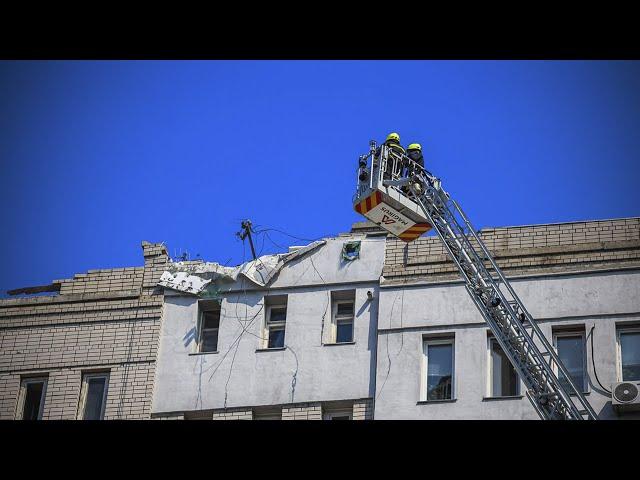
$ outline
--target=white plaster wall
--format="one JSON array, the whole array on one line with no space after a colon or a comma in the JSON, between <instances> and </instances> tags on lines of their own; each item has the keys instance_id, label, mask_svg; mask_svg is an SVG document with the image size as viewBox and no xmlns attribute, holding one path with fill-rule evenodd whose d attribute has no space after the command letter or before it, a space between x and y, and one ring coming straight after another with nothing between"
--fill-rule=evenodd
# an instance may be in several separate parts
<instances>
[{"instance_id":1,"label":"white plaster wall","mask_svg":"<svg viewBox=\"0 0 640 480\"><path fill-rule=\"evenodd\" d=\"M304 258L286 265L269 290L255 290L246 280L247 291L226 292L223 297L218 345L218 353L194 354L198 312L197 298L188 296L166 296L164 306L152 409L154 413L290 403L364 398L372 396L374 388L372 371L375 367L378 284L384 257L385 238L362 239L360 259L349 263L342 261L340 257L343 242L355 239L347 237L328 240L327 244ZM355 304L354 343L342 345L321 345L323 315L325 332L330 326L330 292L341 289L356 290ZM288 295L287 322L284 350L261 351L260 335L264 319L264 294ZM375 297L370 302L366 291L371 291Z\"/></svg>"},{"instance_id":2,"label":"white plaster wall","mask_svg":"<svg viewBox=\"0 0 640 480\"><path fill-rule=\"evenodd\" d=\"M381 329L403 327L401 331L380 332L378 342L377 388L375 406L375 419L538 419L537 415L527 398L502 400L483 400L488 394L487 326L462 286L454 284L404 289L404 298L401 290L381 288L379 325ZM512 285L529 311L539 322L545 336L552 342L552 326L584 326L588 335L593 325L595 360L598 377L607 389L619 378L616 366L616 326L640 321L640 272L619 272L514 280ZM424 404L419 403L422 377L423 337L447 332L455 334L455 402ZM616 416L610 405L610 397L602 392L593 375L590 341L587 346L587 370L590 384L587 398L601 418L638 418L639 415ZM521 394L526 390L521 383Z\"/></svg>"}]
</instances>

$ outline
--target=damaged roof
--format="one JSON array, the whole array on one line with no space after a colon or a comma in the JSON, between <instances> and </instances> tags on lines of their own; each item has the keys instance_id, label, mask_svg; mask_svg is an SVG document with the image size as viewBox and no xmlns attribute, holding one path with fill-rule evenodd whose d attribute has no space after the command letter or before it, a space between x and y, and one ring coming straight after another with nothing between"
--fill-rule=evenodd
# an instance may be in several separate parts
<instances>
[{"instance_id":1,"label":"damaged roof","mask_svg":"<svg viewBox=\"0 0 640 480\"><path fill-rule=\"evenodd\" d=\"M190 294L201 295L212 285L218 282L230 282L237 281L240 275L257 285L263 287L267 285L287 263L304 256L325 244L326 240L319 240L290 252L281 254L264 255L235 267L227 267L215 262L177 262L171 263L168 269L164 271L158 284L164 287Z\"/></svg>"}]
</instances>

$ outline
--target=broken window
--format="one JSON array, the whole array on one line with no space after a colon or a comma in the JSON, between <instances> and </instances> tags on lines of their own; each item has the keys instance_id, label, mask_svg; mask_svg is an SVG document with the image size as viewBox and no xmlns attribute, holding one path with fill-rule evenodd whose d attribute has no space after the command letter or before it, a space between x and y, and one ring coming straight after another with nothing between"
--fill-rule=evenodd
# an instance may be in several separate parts
<instances>
[{"instance_id":1,"label":"broken window","mask_svg":"<svg viewBox=\"0 0 640 480\"><path fill-rule=\"evenodd\" d=\"M342 254L342 258L348 261L352 261L359 258L361 243L360 241L354 241L350 242L343 243Z\"/></svg>"},{"instance_id":2,"label":"broken window","mask_svg":"<svg viewBox=\"0 0 640 480\"><path fill-rule=\"evenodd\" d=\"M27 420L41 420L44 407L47 382L47 377L40 377L38 378L28 378L22 380L20 396L19 400L18 419Z\"/></svg>"},{"instance_id":3,"label":"broken window","mask_svg":"<svg viewBox=\"0 0 640 480\"><path fill-rule=\"evenodd\" d=\"M286 323L287 307L287 296L281 296L265 297L266 309L266 318L263 339L265 343L265 348L283 348L284 344Z\"/></svg>"}]
</instances>

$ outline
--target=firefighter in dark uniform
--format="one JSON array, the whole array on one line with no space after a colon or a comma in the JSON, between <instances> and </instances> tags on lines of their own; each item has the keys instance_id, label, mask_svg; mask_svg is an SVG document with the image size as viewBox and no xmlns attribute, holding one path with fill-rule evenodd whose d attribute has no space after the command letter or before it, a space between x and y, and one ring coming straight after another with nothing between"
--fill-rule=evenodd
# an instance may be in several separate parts
<instances>
[{"instance_id":1,"label":"firefighter in dark uniform","mask_svg":"<svg viewBox=\"0 0 640 480\"><path fill-rule=\"evenodd\" d=\"M417 143L411 143L407 148L407 156L415 163L411 163L408 167L408 176L412 176L415 174L420 174L424 169L424 161L421 144ZM423 190L423 186L418 182L414 182L413 185L414 188L418 194Z\"/></svg>"},{"instance_id":2,"label":"firefighter in dark uniform","mask_svg":"<svg viewBox=\"0 0 640 480\"><path fill-rule=\"evenodd\" d=\"M391 150L399 155L405 155L406 153L404 148L400 144L400 137L398 133L392 132L387 137L383 145L390 147ZM392 174L393 162L390 157L387 162L386 169L383 176L384 179L388 179L392 178ZM379 164L380 151L381 147L378 147L375 156L374 160L376 165ZM398 162L396 167L398 170L401 168L401 164Z\"/></svg>"}]
</instances>

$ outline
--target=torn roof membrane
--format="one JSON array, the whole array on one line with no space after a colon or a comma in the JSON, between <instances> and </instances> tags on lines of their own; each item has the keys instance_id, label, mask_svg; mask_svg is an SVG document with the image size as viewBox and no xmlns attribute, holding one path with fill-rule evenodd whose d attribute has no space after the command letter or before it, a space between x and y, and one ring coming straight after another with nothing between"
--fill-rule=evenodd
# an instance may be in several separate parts
<instances>
[{"instance_id":1,"label":"torn roof membrane","mask_svg":"<svg viewBox=\"0 0 640 480\"><path fill-rule=\"evenodd\" d=\"M236 282L241 275L257 285L263 287L267 285L287 263L303 256L325 244L326 240L320 240L299 248L294 251L282 254L265 255L235 267L226 267L214 262L177 262L170 264L168 269L162 275L158 284L167 288L197 295L203 293L212 282Z\"/></svg>"}]
</instances>

